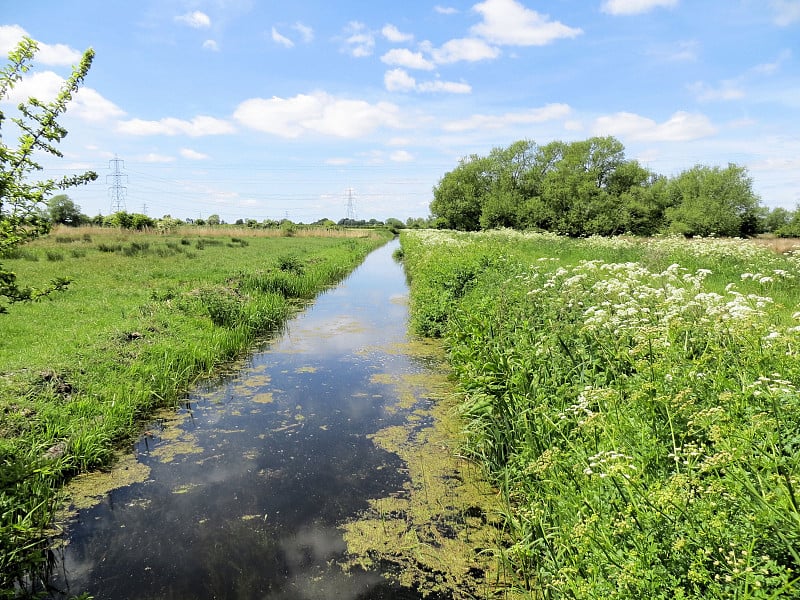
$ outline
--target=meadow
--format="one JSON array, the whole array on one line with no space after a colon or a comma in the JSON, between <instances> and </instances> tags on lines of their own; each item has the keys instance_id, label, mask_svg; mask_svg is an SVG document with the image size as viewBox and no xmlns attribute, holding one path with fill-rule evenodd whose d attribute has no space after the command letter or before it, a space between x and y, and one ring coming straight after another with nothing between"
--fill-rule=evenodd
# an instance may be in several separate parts
<instances>
[{"instance_id":1,"label":"meadow","mask_svg":"<svg viewBox=\"0 0 800 600\"><path fill-rule=\"evenodd\" d=\"M510 541L494 551L521 592L535 598L799 598L800 589L800 257L740 240L706 239L565 238L554 235L500 231L477 233L403 232L402 255L411 283L412 326L419 334L443 338L457 383L468 442L463 452L482 465L504 499L502 520Z\"/></svg>"},{"instance_id":2,"label":"meadow","mask_svg":"<svg viewBox=\"0 0 800 600\"><path fill-rule=\"evenodd\" d=\"M177 405L193 383L222 369L279 328L288 316L325 288L337 282L357 266L370 251L393 237L389 231L264 231L218 227L206 229L188 228L167 234L127 232L96 228L62 228L3 257L3 262L25 285L42 286L58 278L71 281L66 289L35 302L14 304L0 319L0 597L14 597L13 587L46 561L52 516L59 505L58 489L64 481L75 474L109 465L119 449L136 437L155 409Z\"/></svg>"}]
</instances>

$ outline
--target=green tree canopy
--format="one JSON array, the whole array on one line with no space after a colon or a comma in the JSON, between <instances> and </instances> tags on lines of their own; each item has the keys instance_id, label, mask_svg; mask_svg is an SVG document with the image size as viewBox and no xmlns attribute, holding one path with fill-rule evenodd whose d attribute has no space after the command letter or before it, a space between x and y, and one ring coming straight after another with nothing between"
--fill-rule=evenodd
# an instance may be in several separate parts
<instances>
[{"instance_id":1,"label":"green tree canopy","mask_svg":"<svg viewBox=\"0 0 800 600\"><path fill-rule=\"evenodd\" d=\"M82 214L80 207L71 200L67 194L59 194L52 197L47 203L47 213L52 224L61 224L75 226L82 224L88 221L88 217Z\"/></svg>"},{"instance_id":2,"label":"green tree canopy","mask_svg":"<svg viewBox=\"0 0 800 600\"><path fill-rule=\"evenodd\" d=\"M711 235L734 236L747 236L756 232L759 200L752 190L752 180L747 174L746 168L729 163L728 168L697 166L685 171L670 181L667 190L672 206L665 211L672 231L687 235L706 236Z\"/></svg>"},{"instance_id":3,"label":"green tree canopy","mask_svg":"<svg viewBox=\"0 0 800 600\"><path fill-rule=\"evenodd\" d=\"M594 137L583 141L567 142L555 141L540 147L531 141L518 141L505 148L495 148L486 156L472 155L461 160L455 169L445 174L434 188L434 198L429 207L438 226L452 229L471 230L505 227L551 231L572 236L628 234L649 235L670 230L690 235L751 235L763 230L765 214L752 190L752 183L744 168L731 164L725 169L697 166L672 179L666 178L625 157L623 143L612 137Z\"/></svg>"}]
</instances>

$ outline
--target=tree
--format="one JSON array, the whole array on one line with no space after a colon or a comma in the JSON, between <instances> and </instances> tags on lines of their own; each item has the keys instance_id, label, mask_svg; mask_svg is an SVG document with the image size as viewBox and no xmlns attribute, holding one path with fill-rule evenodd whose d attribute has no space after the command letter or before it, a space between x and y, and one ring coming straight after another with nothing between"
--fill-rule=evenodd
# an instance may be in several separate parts
<instances>
[{"instance_id":1,"label":"tree","mask_svg":"<svg viewBox=\"0 0 800 600\"><path fill-rule=\"evenodd\" d=\"M82 214L79 206L74 203L67 194L59 194L52 197L47 203L47 213L52 224L61 224L73 226L77 226L88 221L88 217Z\"/></svg>"},{"instance_id":2,"label":"tree","mask_svg":"<svg viewBox=\"0 0 800 600\"><path fill-rule=\"evenodd\" d=\"M775 207L767 212L764 218L764 229L766 232L775 233L784 228L791 223L794 217L794 213L786 208L780 207Z\"/></svg>"},{"instance_id":3,"label":"tree","mask_svg":"<svg viewBox=\"0 0 800 600\"><path fill-rule=\"evenodd\" d=\"M92 171L59 179L31 180L30 175L43 169L34 157L34 153L41 152L58 157L63 156L56 146L67 135L67 131L56 120L66 109L73 96L77 92L90 68L95 52L88 48L52 102L44 102L33 97L18 105L20 116L10 119L20 131L16 148L7 146L0 135L0 257L22 244L49 231L49 223L40 216L46 202L55 190L62 190L95 180L98 175ZM37 49L36 42L26 36L8 56L9 63L0 71L0 100L6 99L15 86L30 69ZM38 290L20 287L14 274L4 269L0 263L0 302L11 303L35 298L65 287L69 282L64 279L54 280L49 287ZM4 123L6 116L0 110L0 129ZM0 304L0 312L7 312L6 304Z\"/></svg>"},{"instance_id":4,"label":"tree","mask_svg":"<svg viewBox=\"0 0 800 600\"><path fill-rule=\"evenodd\" d=\"M447 173L434 188L434 198L430 206L432 215L441 224L448 228L467 231L474 231L480 229L480 218L483 200L492 183L486 174L487 159L473 155L467 158L462 159L456 169Z\"/></svg>"},{"instance_id":5,"label":"tree","mask_svg":"<svg viewBox=\"0 0 800 600\"><path fill-rule=\"evenodd\" d=\"M726 169L698 165L682 173L670 181L667 190L672 206L666 210L666 216L671 230L685 235L696 236L718 235L723 236L746 236L754 234L758 230L759 200L752 189L752 180L747 174L746 168L730 163Z\"/></svg>"},{"instance_id":6,"label":"tree","mask_svg":"<svg viewBox=\"0 0 800 600\"><path fill-rule=\"evenodd\" d=\"M212 214L206 219L206 223L210 226L217 226L221 224L222 222L220 216L217 214Z\"/></svg>"}]
</instances>

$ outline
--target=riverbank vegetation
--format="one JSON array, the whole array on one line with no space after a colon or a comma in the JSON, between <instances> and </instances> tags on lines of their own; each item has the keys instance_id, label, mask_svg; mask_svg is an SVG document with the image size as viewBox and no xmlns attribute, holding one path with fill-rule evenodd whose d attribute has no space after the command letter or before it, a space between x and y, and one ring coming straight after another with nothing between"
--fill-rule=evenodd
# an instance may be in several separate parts
<instances>
[{"instance_id":1,"label":"riverbank vegetation","mask_svg":"<svg viewBox=\"0 0 800 600\"><path fill-rule=\"evenodd\" d=\"M570 142L554 141L541 146L527 139L493 149L487 156L473 155L463 158L455 168L443 176L435 187L431 211L438 227L468 231L485 230L501 227L552 232L574 237L628 234L648 236L666 233L693 236L749 236L767 232L792 238L800 233L800 212L781 208L767 209L753 190L752 180L744 167L732 164L725 167L697 165L669 178L625 157L624 144L612 137L595 137L586 140Z\"/></svg>"},{"instance_id":2,"label":"riverbank vegetation","mask_svg":"<svg viewBox=\"0 0 800 600\"><path fill-rule=\"evenodd\" d=\"M0 322L0 575L1 598L46 558L47 530L58 503L57 489L66 478L83 471L101 468L112 462L115 451L137 434L143 422L157 407L175 405L194 381L219 369L278 328L292 311L350 272L372 250L392 237L389 231L322 231L320 235L274 236L259 231L205 230L189 229L161 235L97 228L61 228L4 256L3 265L28 285L38 287L58 277L70 282L66 288L38 302L16 302Z\"/></svg>"},{"instance_id":3,"label":"riverbank vegetation","mask_svg":"<svg viewBox=\"0 0 800 600\"><path fill-rule=\"evenodd\" d=\"M506 231L479 233L403 232L403 257L411 282L412 323L418 333L444 339L463 400L460 406L470 438L465 451L484 466L505 500L503 523L512 541L497 549L499 559L517 576L517 586L543 598L796 598L800 593L800 359L800 259L795 253L780 254L743 240L580 238Z\"/></svg>"}]
</instances>

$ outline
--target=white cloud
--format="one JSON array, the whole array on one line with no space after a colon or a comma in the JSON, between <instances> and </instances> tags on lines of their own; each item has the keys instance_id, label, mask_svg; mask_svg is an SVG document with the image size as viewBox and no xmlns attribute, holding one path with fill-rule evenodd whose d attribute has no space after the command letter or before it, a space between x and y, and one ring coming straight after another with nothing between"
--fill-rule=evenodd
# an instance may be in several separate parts
<instances>
[{"instance_id":1,"label":"white cloud","mask_svg":"<svg viewBox=\"0 0 800 600\"><path fill-rule=\"evenodd\" d=\"M286 138L297 138L304 134L320 134L344 138L356 138L369 134L382 127L397 128L401 126L398 106L383 101L373 105L365 101L336 98L323 92L316 92L308 95L301 94L291 98L274 97L270 99L255 98L244 101L239 105L234 113L234 118L243 125L256 130Z\"/></svg>"},{"instance_id":2,"label":"white cloud","mask_svg":"<svg viewBox=\"0 0 800 600\"><path fill-rule=\"evenodd\" d=\"M275 27L272 27L271 32L271 38L274 42L287 48L291 48L294 46L294 42L289 39L278 32Z\"/></svg>"},{"instance_id":3,"label":"white cloud","mask_svg":"<svg viewBox=\"0 0 800 600\"><path fill-rule=\"evenodd\" d=\"M335 166L342 166L350 164L354 161L350 158L338 157L334 157L324 160L325 164Z\"/></svg>"},{"instance_id":4,"label":"white cloud","mask_svg":"<svg viewBox=\"0 0 800 600\"><path fill-rule=\"evenodd\" d=\"M382 35L388 40L394 43L399 43L411 41L415 37L411 34L403 33L395 26L391 24L386 24L381 31Z\"/></svg>"},{"instance_id":5,"label":"white cloud","mask_svg":"<svg viewBox=\"0 0 800 600\"><path fill-rule=\"evenodd\" d=\"M375 44L374 34L361 22L351 21L345 28L345 51L354 57L359 58L370 56L373 52Z\"/></svg>"},{"instance_id":6,"label":"white cloud","mask_svg":"<svg viewBox=\"0 0 800 600\"><path fill-rule=\"evenodd\" d=\"M675 113L666 121L660 124L653 120L633 113L621 112L596 119L593 126L593 135L611 135L625 138L632 141L665 142L684 142L714 135L717 130L705 115L680 111Z\"/></svg>"},{"instance_id":7,"label":"white cloud","mask_svg":"<svg viewBox=\"0 0 800 600\"><path fill-rule=\"evenodd\" d=\"M553 103L543 107L520 112L512 112L501 115L474 115L467 119L445 123L442 129L452 132L460 132L478 129L501 129L506 127L550 121L564 118L571 114L571 108L565 104Z\"/></svg>"},{"instance_id":8,"label":"white cloud","mask_svg":"<svg viewBox=\"0 0 800 600\"><path fill-rule=\"evenodd\" d=\"M67 66L79 63L82 56L82 53L63 44L58 44L52 45L37 41L38 50L35 56L35 62L46 65L55 66ZM16 47L23 37L31 37L29 33L19 25L2 25L0 28L0 56L6 57L9 52Z\"/></svg>"},{"instance_id":9,"label":"white cloud","mask_svg":"<svg viewBox=\"0 0 800 600\"><path fill-rule=\"evenodd\" d=\"M200 11L195 11L180 15L175 17L175 21L196 29L209 28L211 25L211 20L208 15Z\"/></svg>"},{"instance_id":10,"label":"white cloud","mask_svg":"<svg viewBox=\"0 0 800 600\"><path fill-rule=\"evenodd\" d=\"M413 52L410 50L397 48L389 51L381 57L381 61L388 65L405 67L411 69L432 70L436 67L432 62L428 60L419 52Z\"/></svg>"},{"instance_id":11,"label":"white cloud","mask_svg":"<svg viewBox=\"0 0 800 600\"><path fill-rule=\"evenodd\" d=\"M118 118L125 114L123 110L105 98L93 88L82 87L73 96L72 100L67 107L67 114L85 121L98 122L113 118ZM64 78L51 71L41 71L33 74L17 82L15 86L7 95L7 102L16 103L25 102L32 97L45 102L49 102L57 96L65 82Z\"/></svg>"},{"instance_id":12,"label":"white cloud","mask_svg":"<svg viewBox=\"0 0 800 600\"><path fill-rule=\"evenodd\" d=\"M453 7L448 7L437 5L434 8L435 12L445 15L449 15L456 14L460 11Z\"/></svg>"},{"instance_id":13,"label":"white cloud","mask_svg":"<svg viewBox=\"0 0 800 600\"><path fill-rule=\"evenodd\" d=\"M439 48L432 50L432 55L436 63L441 64L449 64L461 61L475 62L482 60L493 59L500 55L500 51L496 48L491 46L481 39L473 38L461 38L448 41Z\"/></svg>"},{"instance_id":14,"label":"white cloud","mask_svg":"<svg viewBox=\"0 0 800 600\"><path fill-rule=\"evenodd\" d=\"M406 150L400 150L393 152L390 156L390 160L397 162L409 162L414 160L414 156Z\"/></svg>"},{"instance_id":15,"label":"white cloud","mask_svg":"<svg viewBox=\"0 0 800 600\"><path fill-rule=\"evenodd\" d=\"M711 101L726 101L740 99L744 97L745 93L734 80L726 80L721 83L719 87L715 88L703 82L696 82L687 86L689 90L695 95L697 100L702 102Z\"/></svg>"},{"instance_id":16,"label":"white cloud","mask_svg":"<svg viewBox=\"0 0 800 600\"><path fill-rule=\"evenodd\" d=\"M118 132L131 135L166 135L170 136L181 135L196 137L211 135L217 135L233 133L235 129L229 122L207 116L197 116L190 121L173 118L166 118L156 121L150 121L139 119L134 119L120 122L117 127Z\"/></svg>"},{"instance_id":17,"label":"white cloud","mask_svg":"<svg viewBox=\"0 0 800 600\"><path fill-rule=\"evenodd\" d=\"M209 158L208 154L201 153L191 149L187 148L182 148L180 151L180 155L185 158L191 160L205 160Z\"/></svg>"},{"instance_id":18,"label":"white cloud","mask_svg":"<svg viewBox=\"0 0 800 600\"><path fill-rule=\"evenodd\" d=\"M408 92L412 91L434 93L441 92L463 94L471 93L472 89L470 85L462 82L449 82L437 80L428 82L417 83L416 79L408 74L405 70L397 68L386 72L384 76L384 84L387 90L391 92Z\"/></svg>"},{"instance_id":19,"label":"white cloud","mask_svg":"<svg viewBox=\"0 0 800 600\"><path fill-rule=\"evenodd\" d=\"M77 117L85 121L96 122L101 122L114 118L118 118L125 115L125 111L109 100L104 97L92 88L82 87L74 94L72 102L68 106L67 113Z\"/></svg>"},{"instance_id":20,"label":"white cloud","mask_svg":"<svg viewBox=\"0 0 800 600\"><path fill-rule=\"evenodd\" d=\"M394 147L403 146L407 146L412 143L409 138L401 137L394 137L389 139L386 143L389 146Z\"/></svg>"},{"instance_id":21,"label":"white cloud","mask_svg":"<svg viewBox=\"0 0 800 600\"><path fill-rule=\"evenodd\" d=\"M298 22L291 27L300 34L302 38L305 43L310 43L314 38L314 32L312 28L300 22Z\"/></svg>"},{"instance_id":22,"label":"white cloud","mask_svg":"<svg viewBox=\"0 0 800 600\"><path fill-rule=\"evenodd\" d=\"M219 51L219 46L217 42L212 39L208 39L203 42L202 47L205 49L210 50L215 52Z\"/></svg>"},{"instance_id":23,"label":"white cloud","mask_svg":"<svg viewBox=\"0 0 800 600\"><path fill-rule=\"evenodd\" d=\"M605 0L602 5L601 10L609 14L616 15L631 15L644 13L659 7L669 8L678 5L678 0Z\"/></svg>"},{"instance_id":24,"label":"white cloud","mask_svg":"<svg viewBox=\"0 0 800 600\"><path fill-rule=\"evenodd\" d=\"M422 82L417 85L417 90L421 92L442 92L460 94L468 94L472 92L472 87L468 84L461 82L452 82L435 80L430 82Z\"/></svg>"},{"instance_id":25,"label":"white cloud","mask_svg":"<svg viewBox=\"0 0 800 600\"><path fill-rule=\"evenodd\" d=\"M796 0L771 0L770 4L775 14L775 23L779 26L786 27L800 20L800 1Z\"/></svg>"},{"instance_id":26,"label":"white cloud","mask_svg":"<svg viewBox=\"0 0 800 600\"><path fill-rule=\"evenodd\" d=\"M550 21L548 17L526 7L515 0L486 0L476 5L472 8L483 16L483 22L470 28L472 33L496 44L526 46L542 46L561 38L573 38L583 33L581 29L569 27L557 21Z\"/></svg>"},{"instance_id":27,"label":"white cloud","mask_svg":"<svg viewBox=\"0 0 800 600\"><path fill-rule=\"evenodd\" d=\"M400 92L413 91L416 87L416 80L404 70L398 68L386 72L384 76L384 84L386 89L391 92Z\"/></svg>"}]
</instances>

